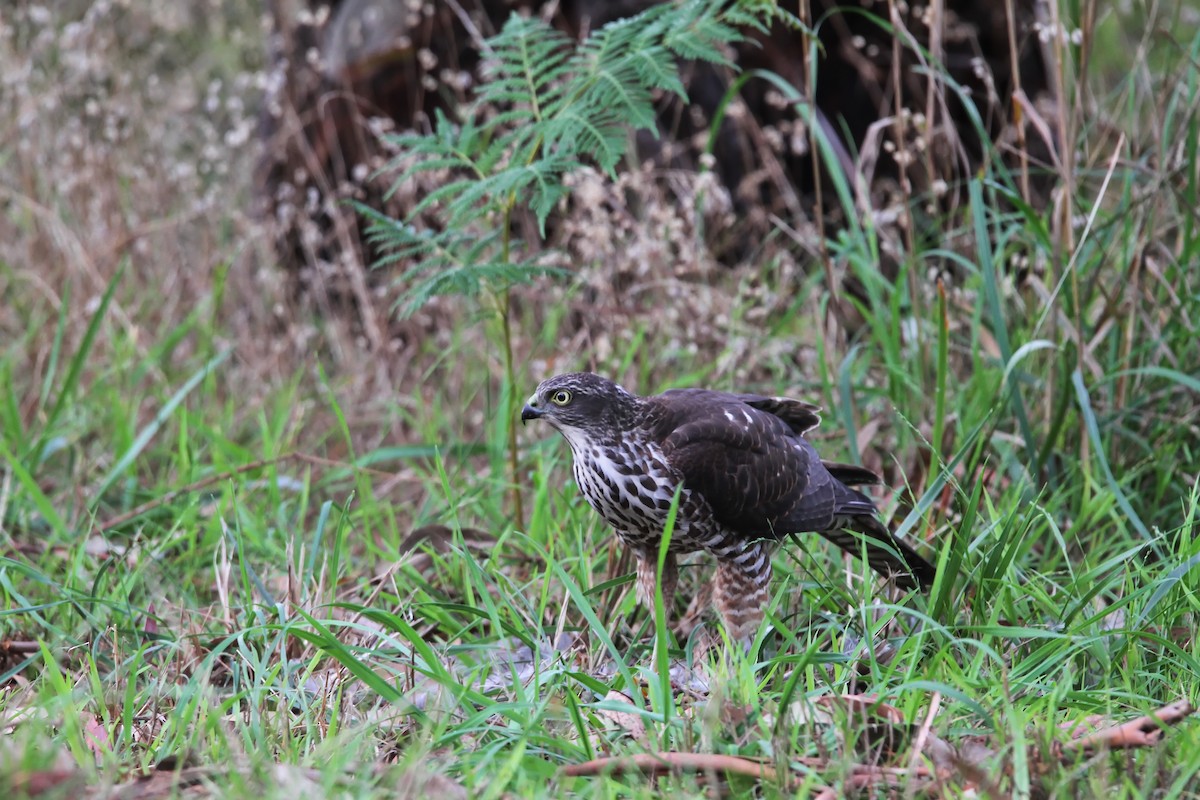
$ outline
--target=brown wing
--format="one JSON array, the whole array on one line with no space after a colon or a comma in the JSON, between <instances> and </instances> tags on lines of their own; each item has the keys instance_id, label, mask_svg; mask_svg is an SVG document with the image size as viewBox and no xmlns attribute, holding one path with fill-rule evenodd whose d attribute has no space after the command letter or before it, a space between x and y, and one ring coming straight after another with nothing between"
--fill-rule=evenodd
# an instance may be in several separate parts
<instances>
[{"instance_id":1,"label":"brown wing","mask_svg":"<svg viewBox=\"0 0 1200 800\"><path fill-rule=\"evenodd\" d=\"M730 393L701 389L671 389L652 399L664 401L668 405L682 404L687 405L708 402L733 403L744 404L773 415L785 422L793 433L801 435L817 427L820 423L820 407L807 402L784 397L742 393Z\"/></svg>"},{"instance_id":2,"label":"brown wing","mask_svg":"<svg viewBox=\"0 0 1200 800\"><path fill-rule=\"evenodd\" d=\"M654 399L657 405L652 414L658 421L657 431L667 460L681 475L684 486L703 495L720 524L746 538L780 538L793 533L818 532L852 555L863 554L863 540L843 527L854 529L867 536L867 559L874 570L895 576L902 588L930 584L935 569L906 544L894 538L876 516L876 509L869 497L847 486L878 482L876 475L862 467L822 462L813 447L779 416L746 404L734 396L699 390L671 392Z\"/></svg>"},{"instance_id":3,"label":"brown wing","mask_svg":"<svg viewBox=\"0 0 1200 800\"><path fill-rule=\"evenodd\" d=\"M820 425L820 407L807 402L779 396L765 396L750 394L734 394L730 397L780 418L786 423L794 434L802 436ZM881 484L881 479L873 472L861 466L825 461L821 461L823 465L835 479L848 486Z\"/></svg>"},{"instance_id":4,"label":"brown wing","mask_svg":"<svg viewBox=\"0 0 1200 800\"><path fill-rule=\"evenodd\" d=\"M822 468L815 452L782 418L744 403L736 396L704 391L674 391L655 399L666 407L659 433L665 457L680 472L685 487L704 496L720 524L746 537L780 537L789 533L817 530L831 526L836 513L833 478Z\"/></svg>"},{"instance_id":5,"label":"brown wing","mask_svg":"<svg viewBox=\"0 0 1200 800\"><path fill-rule=\"evenodd\" d=\"M806 402L784 397L769 397L743 394L735 396L748 405L776 416L783 420L795 434L802 435L815 428L820 424L819 407Z\"/></svg>"}]
</instances>

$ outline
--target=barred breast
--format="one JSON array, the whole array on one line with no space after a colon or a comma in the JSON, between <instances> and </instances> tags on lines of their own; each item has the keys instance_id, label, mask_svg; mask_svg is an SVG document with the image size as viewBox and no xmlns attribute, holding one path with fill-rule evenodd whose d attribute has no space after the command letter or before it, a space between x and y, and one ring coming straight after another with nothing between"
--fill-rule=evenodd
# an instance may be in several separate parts
<instances>
[{"instance_id":1,"label":"barred breast","mask_svg":"<svg viewBox=\"0 0 1200 800\"><path fill-rule=\"evenodd\" d=\"M656 547L667 524L679 476L668 465L659 448L652 444L637 452L630 444L619 442L582 447L574 453L573 473L584 497L627 545L641 548ZM683 488L672 534L671 550L679 553L703 550L727 552L733 549L730 535L716 524L705 500L692 492Z\"/></svg>"}]
</instances>

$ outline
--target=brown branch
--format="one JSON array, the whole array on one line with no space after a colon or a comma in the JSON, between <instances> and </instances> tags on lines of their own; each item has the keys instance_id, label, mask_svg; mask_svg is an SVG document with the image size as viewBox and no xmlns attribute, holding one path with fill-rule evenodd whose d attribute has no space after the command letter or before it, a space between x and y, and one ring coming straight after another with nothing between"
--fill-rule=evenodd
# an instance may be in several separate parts
<instances>
[{"instance_id":1,"label":"brown branch","mask_svg":"<svg viewBox=\"0 0 1200 800\"><path fill-rule=\"evenodd\" d=\"M650 776L680 771L718 771L749 776L767 782L777 781L778 774L774 768L757 761L730 755L702 753L664 752L660 753L642 753L629 756L600 758L578 764L568 765L562 768L561 773L567 776L591 776L614 772L638 772Z\"/></svg>"},{"instance_id":2,"label":"brown branch","mask_svg":"<svg viewBox=\"0 0 1200 800\"><path fill-rule=\"evenodd\" d=\"M932 781L948 779L952 768L990 798L1004 796L978 764L993 753L985 747L969 755L949 745L932 733L931 729L939 704L936 697L918 735L918 741L907 768L852 763L845 775L840 792L862 792L878 785L893 790L907 787L910 796L930 788ZM774 767L753 759L721 754L666 752L636 754L631 756L603 758L563 767L560 772L565 776L592 776L616 772L654 776L678 772L719 772L743 775L772 783L782 779L789 788L798 786L799 775L778 772ZM1151 714L1080 737L1062 746L1060 756L1065 762L1071 754L1102 749L1127 749L1153 746L1159 743L1166 728L1177 724L1196 712L1196 708L1185 699L1162 707ZM900 713L892 707L879 703L872 696L838 696L824 699L826 705L837 705L863 714L874 713L886 719ZM817 771L830 768L830 759L823 757L799 757L792 762ZM833 787L809 784L816 799L831 800L839 796ZM939 771L916 764L924 747L932 751L929 755Z\"/></svg>"},{"instance_id":3,"label":"brown branch","mask_svg":"<svg viewBox=\"0 0 1200 800\"><path fill-rule=\"evenodd\" d=\"M722 754L666 752L637 754L630 756L603 758L563 767L561 773L567 776L592 776L615 772L639 772L648 776L688 771L699 772L720 771L748 776L766 782L775 782L780 775L773 767L758 760ZM902 768L860 764L853 764L843 789L863 790L879 783L893 788L899 787L912 780L927 782L933 778L932 772L926 767ZM797 760L814 769L829 769L830 763L828 758L802 758ZM809 786L817 792L816 798L834 798L838 796L830 786ZM785 777L788 788L796 788L800 776L790 775Z\"/></svg>"},{"instance_id":4,"label":"brown branch","mask_svg":"<svg viewBox=\"0 0 1200 800\"><path fill-rule=\"evenodd\" d=\"M934 776L930 770L920 766L912 768L893 768L861 764L854 764L843 782L840 793L831 787L821 787L819 792L814 795L814 800L831 800L862 792L881 786L889 790L899 789L907 786L913 793L929 789Z\"/></svg>"},{"instance_id":5,"label":"brown branch","mask_svg":"<svg viewBox=\"0 0 1200 800\"><path fill-rule=\"evenodd\" d=\"M912 746L908 766L909 770L921 769L920 759L927 742L937 739L936 735L932 734L931 729L941 705L941 693L936 691L931 696L929 708L926 714L925 719L919 729ZM915 795L915 787L910 785L909 790L906 794L907 800L911 800Z\"/></svg>"},{"instance_id":6,"label":"brown branch","mask_svg":"<svg viewBox=\"0 0 1200 800\"><path fill-rule=\"evenodd\" d=\"M859 764L852 767L851 774L846 778L845 788L861 790L867 789L877 784L883 784L891 788L903 786L907 782L913 779L927 781L932 778L932 774L926 767L917 767L912 769L866 765Z\"/></svg>"},{"instance_id":7,"label":"brown branch","mask_svg":"<svg viewBox=\"0 0 1200 800\"><path fill-rule=\"evenodd\" d=\"M1128 749L1154 746L1160 741L1166 728L1177 724L1194 713L1196 709L1188 700L1180 700L1162 707L1148 715L1097 731L1067 743L1063 745L1064 755L1082 750L1094 750L1102 748L1117 749Z\"/></svg>"}]
</instances>

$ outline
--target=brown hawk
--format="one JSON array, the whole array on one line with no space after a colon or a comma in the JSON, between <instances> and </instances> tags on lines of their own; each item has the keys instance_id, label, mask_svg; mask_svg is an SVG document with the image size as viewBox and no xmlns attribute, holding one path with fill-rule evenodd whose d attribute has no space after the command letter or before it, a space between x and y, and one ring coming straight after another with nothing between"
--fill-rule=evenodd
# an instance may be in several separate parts
<instances>
[{"instance_id":1,"label":"brown hawk","mask_svg":"<svg viewBox=\"0 0 1200 800\"><path fill-rule=\"evenodd\" d=\"M662 575L664 602L669 609L677 581L677 555L704 549L718 560L712 599L732 638L748 644L763 620L774 543L791 534L816 531L853 556L865 554L870 566L904 588L928 587L933 581L936 569L879 522L873 502L852 486L879 482L877 475L861 467L824 462L802 434L819 425L818 407L793 399L695 389L677 389L646 397L636 396L612 381L592 373L568 373L543 380L522 410L521 420L543 419L565 436L572 450L574 476L584 496L635 555L638 599L652 609L659 547L677 489L680 493L677 514Z\"/></svg>"}]
</instances>

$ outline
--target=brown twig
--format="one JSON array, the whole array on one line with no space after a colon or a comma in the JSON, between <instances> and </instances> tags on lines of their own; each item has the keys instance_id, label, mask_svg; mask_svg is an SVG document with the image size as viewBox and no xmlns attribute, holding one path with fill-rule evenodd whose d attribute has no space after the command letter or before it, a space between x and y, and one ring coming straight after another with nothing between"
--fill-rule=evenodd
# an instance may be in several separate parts
<instances>
[{"instance_id":1,"label":"brown twig","mask_svg":"<svg viewBox=\"0 0 1200 800\"><path fill-rule=\"evenodd\" d=\"M814 796L814 800L832 800L865 791L881 784L889 789L897 789L907 784L911 788L915 787L917 791L928 789L934 776L928 768L919 766L911 769L882 767L872 765L854 764L846 777L840 793L831 787L825 786ZM914 780L923 782L919 787Z\"/></svg>"},{"instance_id":2,"label":"brown twig","mask_svg":"<svg viewBox=\"0 0 1200 800\"><path fill-rule=\"evenodd\" d=\"M912 751L908 763L909 771L920 768L920 760L926 743L932 739L931 729L940 709L941 693L935 691L932 695L925 719L917 733L911 749ZM916 788L914 784L910 784L905 796L910 800L915 797Z\"/></svg>"},{"instance_id":3,"label":"brown twig","mask_svg":"<svg viewBox=\"0 0 1200 800\"><path fill-rule=\"evenodd\" d=\"M649 777L676 772L711 772L720 771L748 776L767 782L774 782L779 774L774 768L757 760L729 755L700 753L665 752L636 754L631 756L603 758L564 767L561 771L563 775L575 777L599 775L614 772L639 772ZM901 768L859 764L853 764L842 789L865 790L876 784L898 787L914 779L925 781L933 779L933 773L926 767ZM799 761L812 768L822 769L831 766L827 758L800 758ZM834 798L839 796L831 786L809 786L818 790L816 798ZM787 783L790 789L799 785L797 776L788 776Z\"/></svg>"},{"instance_id":4,"label":"brown twig","mask_svg":"<svg viewBox=\"0 0 1200 800\"><path fill-rule=\"evenodd\" d=\"M896 790L907 785L909 796L926 789L936 777L934 771L916 763L926 745L937 745L936 749L947 752L955 769L989 797L1003 796L978 764L982 760L977 752L970 757L943 742L930 730L940 705L940 697L935 696L921 729L907 768L854 763L846 773L840 792L862 792L878 784ZM783 776L789 786L796 786L800 776L780 773L770 765L753 759L721 754L667 752L635 754L631 756L602 758L561 768L565 776L591 776L615 772L637 772L650 776L679 772L720 772L744 775L770 783ZM1177 724L1197 711L1186 699L1165 706L1148 715L1077 738L1062 746L1061 757L1065 761L1073 754L1101 749L1127 749L1153 746L1159 743L1166 728ZM849 695L824 699L827 705L837 705L864 714L873 713L887 720L900 713L892 707L876 702L874 697ZM832 763L825 757L798 757L794 762L814 770L828 769ZM840 795L831 786L809 785L817 799L832 800ZM930 756L936 763L939 759L936 753ZM982 750L990 757L987 747Z\"/></svg>"},{"instance_id":5,"label":"brown twig","mask_svg":"<svg viewBox=\"0 0 1200 800\"><path fill-rule=\"evenodd\" d=\"M878 783L884 784L890 787L899 787L905 782L915 778L925 780L932 779L932 774L926 767L918 767L911 769L886 767L860 764L853 766L851 773L846 781L845 788L849 789L864 790Z\"/></svg>"},{"instance_id":6,"label":"brown twig","mask_svg":"<svg viewBox=\"0 0 1200 800\"><path fill-rule=\"evenodd\" d=\"M1180 700L1162 707L1150 714L1088 734L1063 745L1064 756L1081 750L1090 751L1102 748L1117 749L1129 749L1154 746L1160 741L1166 728L1177 724L1194 713L1196 709L1188 700Z\"/></svg>"},{"instance_id":7,"label":"brown twig","mask_svg":"<svg viewBox=\"0 0 1200 800\"><path fill-rule=\"evenodd\" d=\"M567 776L591 776L614 772L638 772L650 776L685 771L718 771L749 776L763 781L774 782L779 775L773 767L750 759L729 755L704 753L664 752L660 753L644 753L627 756L602 758L563 767L561 773Z\"/></svg>"}]
</instances>

